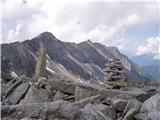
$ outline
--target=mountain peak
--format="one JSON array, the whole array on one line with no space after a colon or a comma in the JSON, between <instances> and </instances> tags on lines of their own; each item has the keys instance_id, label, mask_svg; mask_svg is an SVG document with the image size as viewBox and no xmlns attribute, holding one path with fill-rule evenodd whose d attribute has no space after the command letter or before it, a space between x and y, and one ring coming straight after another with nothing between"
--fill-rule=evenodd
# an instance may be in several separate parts
<instances>
[{"instance_id":1,"label":"mountain peak","mask_svg":"<svg viewBox=\"0 0 160 120\"><path fill-rule=\"evenodd\" d=\"M90 43L91 43L93 42L89 39L85 42Z\"/></svg>"},{"instance_id":2,"label":"mountain peak","mask_svg":"<svg viewBox=\"0 0 160 120\"><path fill-rule=\"evenodd\" d=\"M89 44L90 45L94 43L89 39L80 43L81 44Z\"/></svg>"},{"instance_id":3,"label":"mountain peak","mask_svg":"<svg viewBox=\"0 0 160 120\"><path fill-rule=\"evenodd\" d=\"M56 37L50 32L47 31L42 33L38 36L52 37Z\"/></svg>"}]
</instances>

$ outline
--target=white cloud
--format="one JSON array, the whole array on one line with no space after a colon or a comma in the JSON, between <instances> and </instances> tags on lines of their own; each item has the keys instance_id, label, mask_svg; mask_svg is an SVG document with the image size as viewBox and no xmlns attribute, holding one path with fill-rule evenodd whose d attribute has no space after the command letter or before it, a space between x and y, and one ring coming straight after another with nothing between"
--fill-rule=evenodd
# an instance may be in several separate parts
<instances>
[{"instance_id":1,"label":"white cloud","mask_svg":"<svg viewBox=\"0 0 160 120\"><path fill-rule=\"evenodd\" d=\"M3 12L6 14L3 14L3 34L2 38L4 43L17 41L21 41L32 38L45 31L49 31L53 33L56 37L64 41L79 42L89 39L93 40L92 41L105 43L107 45L116 46L120 49L129 49L132 47L136 48L128 39L123 36L129 30L143 28L145 29L146 26L151 26L158 23L159 18L158 17L158 5L154 3L150 3L132 4L127 2L124 4L116 2L101 3L99 2L94 3L78 2L60 2L48 0L44 2L40 0L40 2L28 0L25 5L21 0L15 0L14 2L11 0L6 0L9 2L3 3Z\"/></svg>"},{"instance_id":2,"label":"white cloud","mask_svg":"<svg viewBox=\"0 0 160 120\"><path fill-rule=\"evenodd\" d=\"M150 53L155 55L154 59L155 58L156 59L160 59L160 37L152 37L148 38L148 39L146 44L142 46L143 45L138 46L136 54L137 55L149 54Z\"/></svg>"}]
</instances>

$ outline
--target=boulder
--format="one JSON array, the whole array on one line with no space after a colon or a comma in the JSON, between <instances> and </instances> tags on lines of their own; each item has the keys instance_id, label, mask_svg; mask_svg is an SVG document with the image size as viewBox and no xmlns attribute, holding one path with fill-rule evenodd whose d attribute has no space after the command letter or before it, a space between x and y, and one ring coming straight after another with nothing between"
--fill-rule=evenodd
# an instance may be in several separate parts
<instances>
[{"instance_id":1,"label":"boulder","mask_svg":"<svg viewBox=\"0 0 160 120\"><path fill-rule=\"evenodd\" d=\"M139 113L134 116L134 119L137 120L159 120L160 118L160 112L156 111L151 111L153 112L145 113Z\"/></svg>"},{"instance_id":2,"label":"boulder","mask_svg":"<svg viewBox=\"0 0 160 120\"><path fill-rule=\"evenodd\" d=\"M54 99L54 101L56 101L64 99L66 96L65 94L59 91L55 94Z\"/></svg>"},{"instance_id":3,"label":"boulder","mask_svg":"<svg viewBox=\"0 0 160 120\"><path fill-rule=\"evenodd\" d=\"M78 101L85 98L96 95L98 94L93 92L95 91L88 89L84 88L76 87L75 94L75 101Z\"/></svg>"},{"instance_id":4,"label":"boulder","mask_svg":"<svg viewBox=\"0 0 160 120\"><path fill-rule=\"evenodd\" d=\"M122 93L117 95L112 99L123 99L129 101L130 99L134 99L132 98L134 97L128 94Z\"/></svg>"},{"instance_id":5,"label":"boulder","mask_svg":"<svg viewBox=\"0 0 160 120\"><path fill-rule=\"evenodd\" d=\"M63 119L63 117L61 117L61 113L62 114L60 111L66 107L69 103L61 100L61 101L39 103L29 103L25 104L9 105L11 106L7 105L3 105L1 108L1 116L2 118L9 117L13 119L13 120L16 119L22 119L26 117L28 118L41 119L54 120L56 118Z\"/></svg>"},{"instance_id":6,"label":"boulder","mask_svg":"<svg viewBox=\"0 0 160 120\"><path fill-rule=\"evenodd\" d=\"M44 89L43 88L39 88L39 89L34 86L31 86L28 91L25 97L24 96L24 100L23 98L20 103L38 103L45 102L49 101L49 96L48 92Z\"/></svg>"},{"instance_id":7,"label":"boulder","mask_svg":"<svg viewBox=\"0 0 160 120\"><path fill-rule=\"evenodd\" d=\"M112 103L116 110L123 112L128 102L127 100L123 99L114 99L113 98Z\"/></svg>"},{"instance_id":8,"label":"boulder","mask_svg":"<svg viewBox=\"0 0 160 120\"><path fill-rule=\"evenodd\" d=\"M63 108L59 110L59 114L60 112L62 117L67 119L68 120L78 120L79 116L81 112L80 113L80 109L78 105L69 104L67 105Z\"/></svg>"},{"instance_id":9,"label":"boulder","mask_svg":"<svg viewBox=\"0 0 160 120\"><path fill-rule=\"evenodd\" d=\"M134 115L134 119L137 120L147 120L147 115L143 113L138 113Z\"/></svg>"},{"instance_id":10,"label":"boulder","mask_svg":"<svg viewBox=\"0 0 160 120\"><path fill-rule=\"evenodd\" d=\"M51 85L51 89L54 90L61 91L59 92L70 94L75 94L76 85L77 84L68 82L62 81L64 82L57 80L48 80L48 84Z\"/></svg>"},{"instance_id":11,"label":"boulder","mask_svg":"<svg viewBox=\"0 0 160 120\"><path fill-rule=\"evenodd\" d=\"M22 98L24 97L27 92L29 88L29 84L27 83L23 83L21 84L17 87L9 94L8 93L8 97L7 95L4 101L4 104L13 105L19 103Z\"/></svg>"},{"instance_id":12,"label":"boulder","mask_svg":"<svg viewBox=\"0 0 160 120\"><path fill-rule=\"evenodd\" d=\"M156 111L160 112L160 94L158 93L156 94L145 101L142 105L140 111L143 112L149 112Z\"/></svg>"},{"instance_id":13,"label":"boulder","mask_svg":"<svg viewBox=\"0 0 160 120\"><path fill-rule=\"evenodd\" d=\"M153 112L149 112L147 115L147 119L150 120L159 120L160 118L160 111L151 111Z\"/></svg>"},{"instance_id":14,"label":"boulder","mask_svg":"<svg viewBox=\"0 0 160 120\"><path fill-rule=\"evenodd\" d=\"M6 94L6 92L9 88L10 86L7 84L5 84L1 83L1 99L3 99Z\"/></svg>"},{"instance_id":15,"label":"boulder","mask_svg":"<svg viewBox=\"0 0 160 120\"><path fill-rule=\"evenodd\" d=\"M124 92L126 92L126 93L132 96L132 97L137 99L138 101L143 102L150 97L150 95L142 89L141 88L131 87L126 89L128 90Z\"/></svg>"},{"instance_id":16,"label":"boulder","mask_svg":"<svg viewBox=\"0 0 160 120\"><path fill-rule=\"evenodd\" d=\"M1 81L2 83L6 83L14 79L13 75L12 77L9 71L7 72L5 72L1 71Z\"/></svg>"},{"instance_id":17,"label":"boulder","mask_svg":"<svg viewBox=\"0 0 160 120\"><path fill-rule=\"evenodd\" d=\"M104 115L100 110L96 109L97 108L93 105L89 103L90 104L88 104L84 107L85 108L81 110L80 120L113 120L107 116Z\"/></svg>"},{"instance_id":18,"label":"boulder","mask_svg":"<svg viewBox=\"0 0 160 120\"><path fill-rule=\"evenodd\" d=\"M135 114L139 112L141 105L141 103L135 99L130 99L132 100L129 100L127 105L121 117L124 119L122 120L129 120L134 117Z\"/></svg>"},{"instance_id":19,"label":"boulder","mask_svg":"<svg viewBox=\"0 0 160 120\"><path fill-rule=\"evenodd\" d=\"M74 103L71 105L76 106L80 108L83 108L86 104L91 103L97 103L97 100L98 102L101 98L101 96L99 95L95 95L97 96L93 96L86 98L85 98L79 101L74 102Z\"/></svg>"},{"instance_id":20,"label":"boulder","mask_svg":"<svg viewBox=\"0 0 160 120\"><path fill-rule=\"evenodd\" d=\"M21 80L16 81L15 83L11 84L11 85L6 92L6 93L4 97L5 100L17 87L23 83L23 81Z\"/></svg>"},{"instance_id":21,"label":"boulder","mask_svg":"<svg viewBox=\"0 0 160 120\"><path fill-rule=\"evenodd\" d=\"M116 120L116 111L114 107L102 104L97 104L95 105L94 105L96 109L103 113L104 115L109 117L114 120Z\"/></svg>"},{"instance_id":22,"label":"boulder","mask_svg":"<svg viewBox=\"0 0 160 120\"><path fill-rule=\"evenodd\" d=\"M160 116L160 94L158 93L154 95L145 101L142 105L140 111L141 112L145 113L147 117L147 119L152 120L159 120Z\"/></svg>"}]
</instances>

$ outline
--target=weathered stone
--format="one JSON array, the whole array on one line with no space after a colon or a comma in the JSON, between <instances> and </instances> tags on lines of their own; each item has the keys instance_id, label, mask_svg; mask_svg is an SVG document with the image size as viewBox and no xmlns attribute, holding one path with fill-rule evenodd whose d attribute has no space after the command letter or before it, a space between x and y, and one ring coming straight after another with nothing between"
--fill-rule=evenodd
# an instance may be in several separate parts
<instances>
[{"instance_id":1,"label":"weathered stone","mask_svg":"<svg viewBox=\"0 0 160 120\"><path fill-rule=\"evenodd\" d=\"M96 103L100 98L101 100L101 96L99 95L95 95L97 96L93 96L86 98L85 98L79 101L74 102L73 104L74 106L78 106L79 108L83 108L86 104L91 103Z\"/></svg>"},{"instance_id":2,"label":"weathered stone","mask_svg":"<svg viewBox=\"0 0 160 120\"><path fill-rule=\"evenodd\" d=\"M114 87L125 87L126 86L126 82L122 81L117 81L119 80L115 81L105 81L105 83L113 86Z\"/></svg>"},{"instance_id":3,"label":"weathered stone","mask_svg":"<svg viewBox=\"0 0 160 120\"><path fill-rule=\"evenodd\" d=\"M115 111L114 107L105 105L103 104L97 104L95 105L94 105L97 110L101 111L104 115L109 117L114 120L116 119L116 109Z\"/></svg>"},{"instance_id":4,"label":"weathered stone","mask_svg":"<svg viewBox=\"0 0 160 120\"><path fill-rule=\"evenodd\" d=\"M12 84L10 88L9 86L9 89L7 91L5 96L4 97L5 100L8 96L9 95L13 92L15 88L19 86L19 85L23 83L23 81L21 80L16 81L13 85Z\"/></svg>"},{"instance_id":5,"label":"weathered stone","mask_svg":"<svg viewBox=\"0 0 160 120\"><path fill-rule=\"evenodd\" d=\"M51 81L47 81L49 82L47 83L51 85L51 89L54 90L55 90L65 93L71 94L75 94L76 84L74 83L64 82L56 80L49 80Z\"/></svg>"},{"instance_id":6,"label":"weathered stone","mask_svg":"<svg viewBox=\"0 0 160 120\"><path fill-rule=\"evenodd\" d=\"M123 99L114 99L113 98L112 103L116 110L123 112L128 102L127 100Z\"/></svg>"},{"instance_id":7,"label":"weathered stone","mask_svg":"<svg viewBox=\"0 0 160 120\"><path fill-rule=\"evenodd\" d=\"M85 98L96 95L98 93L95 92L94 94L94 91L88 89L77 87L76 86L75 95L75 101L78 101Z\"/></svg>"},{"instance_id":8,"label":"weathered stone","mask_svg":"<svg viewBox=\"0 0 160 120\"><path fill-rule=\"evenodd\" d=\"M138 101L143 102L150 97L150 95L142 89L134 87L127 88L127 91L124 92L126 93L132 96L132 97L137 99Z\"/></svg>"},{"instance_id":9,"label":"weathered stone","mask_svg":"<svg viewBox=\"0 0 160 120\"><path fill-rule=\"evenodd\" d=\"M47 91L45 89L41 88L39 89L33 86L31 86L27 93L25 97L20 103L38 103L45 102L49 101L49 95Z\"/></svg>"},{"instance_id":10,"label":"weathered stone","mask_svg":"<svg viewBox=\"0 0 160 120\"><path fill-rule=\"evenodd\" d=\"M74 95L70 95L66 97L65 96L64 100L73 101L71 102L75 101L75 96Z\"/></svg>"},{"instance_id":11,"label":"weathered stone","mask_svg":"<svg viewBox=\"0 0 160 120\"><path fill-rule=\"evenodd\" d=\"M93 105L89 103L90 104L88 104L84 107L85 108L81 110L82 112L80 118L80 120L113 120L107 116L104 115L100 110L96 109Z\"/></svg>"},{"instance_id":12,"label":"weathered stone","mask_svg":"<svg viewBox=\"0 0 160 120\"><path fill-rule=\"evenodd\" d=\"M71 104L72 105L68 105L63 108L59 110L59 114L60 112L62 117L67 119L68 120L78 120L78 115L81 113L80 110L79 106Z\"/></svg>"},{"instance_id":13,"label":"weathered stone","mask_svg":"<svg viewBox=\"0 0 160 120\"><path fill-rule=\"evenodd\" d=\"M134 119L137 120L159 120L160 118L160 112L156 111L151 111L153 112L145 113L139 113L134 116Z\"/></svg>"},{"instance_id":14,"label":"weathered stone","mask_svg":"<svg viewBox=\"0 0 160 120\"><path fill-rule=\"evenodd\" d=\"M122 93L123 94L119 94L114 97L114 99L123 99L129 101L130 99L134 99L132 98L134 97L128 94Z\"/></svg>"},{"instance_id":15,"label":"weathered stone","mask_svg":"<svg viewBox=\"0 0 160 120\"><path fill-rule=\"evenodd\" d=\"M36 81L37 81L41 78L39 77L46 77L46 54L45 49L42 42L40 42L39 54L36 67L35 72L35 76L34 76Z\"/></svg>"},{"instance_id":16,"label":"weathered stone","mask_svg":"<svg viewBox=\"0 0 160 120\"><path fill-rule=\"evenodd\" d=\"M29 88L29 84L27 83L23 83L17 87L5 98L4 103L4 104L13 105L19 103L22 98L24 97L27 92Z\"/></svg>"},{"instance_id":17,"label":"weathered stone","mask_svg":"<svg viewBox=\"0 0 160 120\"><path fill-rule=\"evenodd\" d=\"M156 111L160 111L160 94L158 93L148 99L143 103L141 108L140 111L143 112L149 112Z\"/></svg>"},{"instance_id":18,"label":"weathered stone","mask_svg":"<svg viewBox=\"0 0 160 120\"><path fill-rule=\"evenodd\" d=\"M60 92L59 90L55 95L54 97L54 101L56 101L64 99L66 96L65 94Z\"/></svg>"},{"instance_id":19,"label":"weathered stone","mask_svg":"<svg viewBox=\"0 0 160 120\"><path fill-rule=\"evenodd\" d=\"M116 95L124 93L125 94L123 91L112 89L106 89L102 87L95 86L91 85L79 85L77 86L81 89L85 89L86 93L82 92L87 95L86 96L89 94L87 93L88 91L90 96L93 95L91 96L97 95L101 95L101 97L105 99L105 98L110 97L115 97Z\"/></svg>"},{"instance_id":20,"label":"weathered stone","mask_svg":"<svg viewBox=\"0 0 160 120\"><path fill-rule=\"evenodd\" d=\"M53 120L53 118L59 117L57 118L62 118L61 115L61 109L63 109L70 103L63 101L57 101L55 102L39 103L31 103L25 104L9 105L11 106L7 105L2 106L1 111L1 117L4 118L7 116L10 116L12 118L21 119L26 117L38 119L44 119Z\"/></svg>"},{"instance_id":21,"label":"weathered stone","mask_svg":"<svg viewBox=\"0 0 160 120\"><path fill-rule=\"evenodd\" d=\"M9 71L7 72L5 72L1 71L1 81L2 83L6 83L14 79L13 75L12 77Z\"/></svg>"},{"instance_id":22,"label":"weathered stone","mask_svg":"<svg viewBox=\"0 0 160 120\"><path fill-rule=\"evenodd\" d=\"M137 113L139 114L135 114L134 117L135 120L148 120L147 117L147 115L143 113Z\"/></svg>"},{"instance_id":23,"label":"weathered stone","mask_svg":"<svg viewBox=\"0 0 160 120\"><path fill-rule=\"evenodd\" d=\"M107 105L111 105L112 99L109 97L108 97L103 100L102 101L103 104Z\"/></svg>"},{"instance_id":24,"label":"weathered stone","mask_svg":"<svg viewBox=\"0 0 160 120\"><path fill-rule=\"evenodd\" d=\"M9 85L7 84L2 84L1 82L1 101L3 99L6 94L7 90L9 89Z\"/></svg>"},{"instance_id":25,"label":"weathered stone","mask_svg":"<svg viewBox=\"0 0 160 120\"><path fill-rule=\"evenodd\" d=\"M159 120L160 118L160 111L151 111L153 112L149 112L147 115L147 119L150 120Z\"/></svg>"},{"instance_id":26,"label":"weathered stone","mask_svg":"<svg viewBox=\"0 0 160 120\"><path fill-rule=\"evenodd\" d=\"M121 117L124 119L122 120L131 120L129 119L133 118L134 115L139 112L141 105L142 104L135 99L131 99L128 103Z\"/></svg>"},{"instance_id":27,"label":"weathered stone","mask_svg":"<svg viewBox=\"0 0 160 120\"><path fill-rule=\"evenodd\" d=\"M112 89L107 89L103 87L94 86L94 85L78 84L61 81L55 80L48 80L48 82L47 82L51 87L52 90L55 90L60 91L60 92L69 94L74 95L75 93L75 92L77 92L76 95L75 96L77 100L81 98L79 97L83 98L82 97L81 95L84 95L82 96L86 97L97 95L101 95L103 98L110 97L115 97L117 95L122 94L122 93L127 95L129 93L125 93L124 91ZM78 87L80 88L77 88L77 91L76 90L76 87ZM82 92L84 94L81 94Z\"/></svg>"}]
</instances>

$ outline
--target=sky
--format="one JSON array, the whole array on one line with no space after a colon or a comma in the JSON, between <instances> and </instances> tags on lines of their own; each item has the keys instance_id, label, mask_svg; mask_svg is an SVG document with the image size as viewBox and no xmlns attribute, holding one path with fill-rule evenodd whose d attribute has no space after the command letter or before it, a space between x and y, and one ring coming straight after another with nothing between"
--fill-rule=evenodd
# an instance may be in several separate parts
<instances>
[{"instance_id":1,"label":"sky","mask_svg":"<svg viewBox=\"0 0 160 120\"><path fill-rule=\"evenodd\" d=\"M141 55L150 53L154 54L154 59L160 59L160 20L160 7L159 9L160 2L157 0L145 0L145 2L142 0L130 0L130 3L126 0L109 0L98 0L101 2L98 2L95 0L90 1L88 0L75 1L71 0L66 2L65 0L53 1L55 0L33 0L14 0L1 0L0 4L1 6L1 12L0 33L1 43L9 43L17 41L23 41L27 39L31 39L37 36L41 33L47 31L51 32L55 36L60 40L70 42L74 42L78 43L89 39L94 42L99 42L108 46L113 46L118 47L121 52L130 55Z\"/></svg>"}]
</instances>

